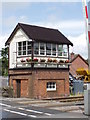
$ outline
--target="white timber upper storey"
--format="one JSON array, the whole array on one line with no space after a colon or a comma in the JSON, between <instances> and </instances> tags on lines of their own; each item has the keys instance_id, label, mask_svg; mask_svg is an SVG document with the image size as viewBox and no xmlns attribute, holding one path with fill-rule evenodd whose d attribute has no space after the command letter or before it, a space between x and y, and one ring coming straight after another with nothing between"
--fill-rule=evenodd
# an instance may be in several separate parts
<instances>
[{"instance_id":1,"label":"white timber upper storey","mask_svg":"<svg viewBox=\"0 0 90 120\"><path fill-rule=\"evenodd\" d=\"M15 33L11 39L9 45L9 69L12 69L18 67L31 67L32 62L35 65L33 66L40 67L57 67L57 65L60 67L64 67L69 66L65 63L68 63L69 55L69 45L67 44L59 44L54 42L54 44L52 41L48 42L46 40L46 42L42 40L38 41L34 41L33 39L29 38L27 34L25 33L23 29L19 28ZM61 63L63 64L60 64Z\"/></svg>"}]
</instances>

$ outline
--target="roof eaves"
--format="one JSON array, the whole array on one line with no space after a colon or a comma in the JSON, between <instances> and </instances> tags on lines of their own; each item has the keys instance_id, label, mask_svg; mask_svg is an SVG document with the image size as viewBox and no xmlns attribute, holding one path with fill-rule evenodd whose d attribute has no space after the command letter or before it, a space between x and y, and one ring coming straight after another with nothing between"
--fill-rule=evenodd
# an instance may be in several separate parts
<instances>
[{"instance_id":1,"label":"roof eaves","mask_svg":"<svg viewBox=\"0 0 90 120\"><path fill-rule=\"evenodd\" d=\"M66 36L59 31L58 28L57 31L60 32L60 35L61 33L63 37L67 39L68 41L68 43L66 44L73 46L73 43L69 40L68 40Z\"/></svg>"},{"instance_id":2,"label":"roof eaves","mask_svg":"<svg viewBox=\"0 0 90 120\"><path fill-rule=\"evenodd\" d=\"M18 24L20 27L31 40L32 38L29 33L29 36L27 32L22 26L22 23L18 23Z\"/></svg>"},{"instance_id":3,"label":"roof eaves","mask_svg":"<svg viewBox=\"0 0 90 120\"><path fill-rule=\"evenodd\" d=\"M87 61L79 54L78 54L69 62L71 63L78 57L79 57L88 65L89 65Z\"/></svg>"},{"instance_id":4,"label":"roof eaves","mask_svg":"<svg viewBox=\"0 0 90 120\"><path fill-rule=\"evenodd\" d=\"M19 24L17 24L17 25L9 37L5 43L5 46L9 45L11 40L15 34L16 32L19 28Z\"/></svg>"}]
</instances>

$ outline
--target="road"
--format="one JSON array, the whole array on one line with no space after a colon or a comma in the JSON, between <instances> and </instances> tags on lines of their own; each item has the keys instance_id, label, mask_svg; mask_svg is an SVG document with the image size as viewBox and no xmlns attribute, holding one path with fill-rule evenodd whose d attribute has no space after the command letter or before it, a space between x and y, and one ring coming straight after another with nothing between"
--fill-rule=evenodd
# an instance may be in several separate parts
<instances>
[{"instance_id":1,"label":"road","mask_svg":"<svg viewBox=\"0 0 90 120\"><path fill-rule=\"evenodd\" d=\"M0 114L0 118L1 117L6 120L7 117L8 119L11 118L25 119L26 120L26 119L37 118L37 119L40 118L38 119L43 118L54 118L52 119L57 118L67 118L69 120L69 118L79 118L76 120L83 120L81 119L88 120L90 119L87 119L88 117L84 115L75 113L69 113L58 110L52 109L50 109L46 107L33 106L33 104L27 105L28 104L24 105L26 104L20 104L15 101L13 101L9 99L2 99L4 100L0 100L0 109L2 109L2 114Z\"/></svg>"},{"instance_id":2,"label":"road","mask_svg":"<svg viewBox=\"0 0 90 120\"><path fill-rule=\"evenodd\" d=\"M61 113L57 110L52 110L44 108L37 107L29 105L27 106L28 105L18 104L16 102L10 101L6 99L5 99L1 101L0 102L0 106L2 106L2 118L44 118L49 117L55 114L58 114Z\"/></svg>"}]
</instances>

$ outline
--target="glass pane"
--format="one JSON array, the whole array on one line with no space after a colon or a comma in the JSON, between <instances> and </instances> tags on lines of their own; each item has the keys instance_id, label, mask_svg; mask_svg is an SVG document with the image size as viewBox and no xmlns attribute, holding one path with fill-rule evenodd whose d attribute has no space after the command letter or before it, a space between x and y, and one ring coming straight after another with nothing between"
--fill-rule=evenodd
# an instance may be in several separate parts
<instances>
[{"instance_id":1,"label":"glass pane","mask_svg":"<svg viewBox=\"0 0 90 120\"><path fill-rule=\"evenodd\" d=\"M63 45L58 45L58 56L62 56L63 49Z\"/></svg>"},{"instance_id":2,"label":"glass pane","mask_svg":"<svg viewBox=\"0 0 90 120\"><path fill-rule=\"evenodd\" d=\"M37 55L39 54L39 43L34 43L34 54Z\"/></svg>"},{"instance_id":3,"label":"glass pane","mask_svg":"<svg viewBox=\"0 0 90 120\"><path fill-rule=\"evenodd\" d=\"M23 55L26 55L26 51L23 51Z\"/></svg>"},{"instance_id":4,"label":"glass pane","mask_svg":"<svg viewBox=\"0 0 90 120\"><path fill-rule=\"evenodd\" d=\"M21 52L18 52L18 55L21 55Z\"/></svg>"},{"instance_id":5,"label":"glass pane","mask_svg":"<svg viewBox=\"0 0 90 120\"><path fill-rule=\"evenodd\" d=\"M47 43L46 46L46 55L51 55L51 44Z\"/></svg>"},{"instance_id":6,"label":"glass pane","mask_svg":"<svg viewBox=\"0 0 90 120\"><path fill-rule=\"evenodd\" d=\"M20 42L18 42L18 55L21 55L22 45L22 43Z\"/></svg>"},{"instance_id":7,"label":"glass pane","mask_svg":"<svg viewBox=\"0 0 90 120\"><path fill-rule=\"evenodd\" d=\"M27 49L30 50L31 50L31 46L27 46Z\"/></svg>"},{"instance_id":8,"label":"glass pane","mask_svg":"<svg viewBox=\"0 0 90 120\"><path fill-rule=\"evenodd\" d=\"M45 54L45 44L44 43L40 43L40 54L43 55Z\"/></svg>"},{"instance_id":9,"label":"glass pane","mask_svg":"<svg viewBox=\"0 0 90 120\"><path fill-rule=\"evenodd\" d=\"M24 41L23 44L23 55L26 55L26 41Z\"/></svg>"},{"instance_id":10,"label":"glass pane","mask_svg":"<svg viewBox=\"0 0 90 120\"><path fill-rule=\"evenodd\" d=\"M63 55L66 56L67 56L68 48L67 50L67 45L63 45Z\"/></svg>"},{"instance_id":11,"label":"glass pane","mask_svg":"<svg viewBox=\"0 0 90 120\"><path fill-rule=\"evenodd\" d=\"M21 46L17 48L19 49L18 50L20 51L21 50Z\"/></svg>"},{"instance_id":12,"label":"glass pane","mask_svg":"<svg viewBox=\"0 0 90 120\"><path fill-rule=\"evenodd\" d=\"M56 44L52 44L52 55L55 55L56 57Z\"/></svg>"},{"instance_id":13,"label":"glass pane","mask_svg":"<svg viewBox=\"0 0 90 120\"><path fill-rule=\"evenodd\" d=\"M27 55L30 55L32 50L31 43L29 40L27 43Z\"/></svg>"},{"instance_id":14,"label":"glass pane","mask_svg":"<svg viewBox=\"0 0 90 120\"><path fill-rule=\"evenodd\" d=\"M27 51L28 56L30 53L31 55L31 50Z\"/></svg>"},{"instance_id":15,"label":"glass pane","mask_svg":"<svg viewBox=\"0 0 90 120\"><path fill-rule=\"evenodd\" d=\"M23 50L26 50L26 46L23 46Z\"/></svg>"},{"instance_id":16,"label":"glass pane","mask_svg":"<svg viewBox=\"0 0 90 120\"><path fill-rule=\"evenodd\" d=\"M18 47L22 46L21 45L21 42L18 42Z\"/></svg>"},{"instance_id":17,"label":"glass pane","mask_svg":"<svg viewBox=\"0 0 90 120\"><path fill-rule=\"evenodd\" d=\"M24 41L23 44L23 46L26 46L26 41Z\"/></svg>"},{"instance_id":18,"label":"glass pane","mask_svg":"<svg viewBox=\"0 0 90 120\"><path fill-rule=\"evenodd\" d=\"M28 46L31 45L31 41L28 41L27 44Z\"/></svg>"}]
</instances>

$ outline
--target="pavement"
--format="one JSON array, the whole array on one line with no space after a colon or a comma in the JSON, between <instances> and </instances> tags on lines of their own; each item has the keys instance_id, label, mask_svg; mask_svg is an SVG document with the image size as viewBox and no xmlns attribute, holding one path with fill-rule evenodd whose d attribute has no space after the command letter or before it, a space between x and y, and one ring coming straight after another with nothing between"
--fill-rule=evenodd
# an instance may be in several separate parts
<instances>
[{"instance_id":1,"label":"pavement","mask_svg":"<svg viewBox=\"0 0 90 120\"><path fill-rule=\"evenodd\" d=\"M12 110L18 110L16 109L21 107L24 109L22 110L27 110L28 108L29 112L33 107L34 110L32 111L39 111L43 113L45 114L44 115L40 115L36 117L39 118L53 118L51 119L55 118L64 119L64 118L69 119L73 118L77 120L81 120L82 119L86 120L90 120L90 116L85 115L84 112L84 103L83 101L79 102L61 102L53 100L40 100L36 99L22 98L0 98L0 101L3 101L4 104L8 103L10 106L12 102L12 106L16 107L17 108ZM48 113L47 116L45 113ZM5 107L4 109L6 109Z\"/></svg>"}]
</instances>

